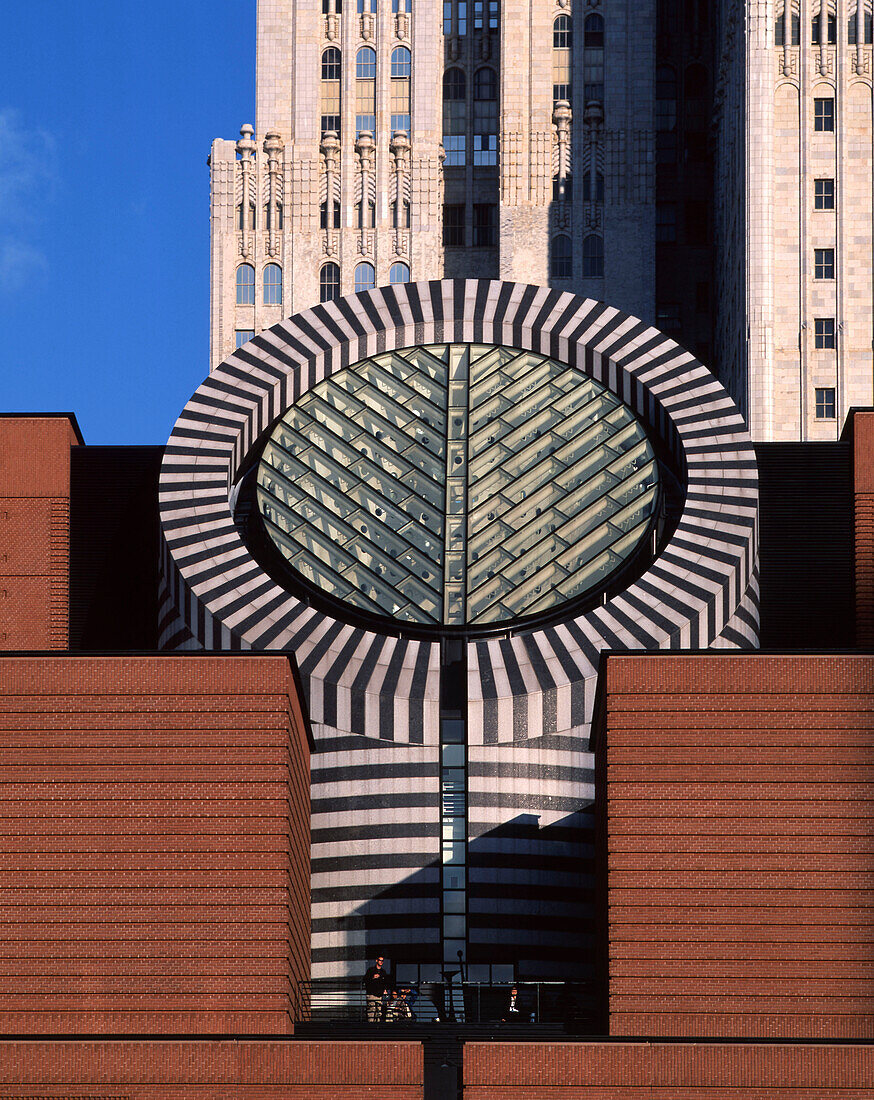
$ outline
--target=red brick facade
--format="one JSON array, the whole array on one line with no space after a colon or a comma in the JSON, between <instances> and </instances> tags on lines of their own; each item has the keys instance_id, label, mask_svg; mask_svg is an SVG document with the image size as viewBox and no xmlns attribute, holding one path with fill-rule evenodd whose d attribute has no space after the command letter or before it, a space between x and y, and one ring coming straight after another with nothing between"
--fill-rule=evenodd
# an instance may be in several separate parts
<instances>
[{"instance_id":1,"label":"red brick facade","mask_svg":"<svg viewBox=\"0 0 874 1100\"><path fill-rule=\"evenodd\" d=\"M598 772L601 805L606 807L606 849L609 950L609 1027L611 1035L807 1038L874 1038L874 838L871 819L874 802L874 656L675 656L609 657L604 674Z\"/></svg>"},{"instance_id":2,"label":"red brick facade","mask_svg":"<svg viewBox=\"0 0 874 1100\"><path fill-rule=\"evenodd\" d=\"M277 1033L290 1031L298 980L309 977L309 751L288 660L283 656L165 656L151 657L0 657L0 734L4 748L0 764L0 1033Z\"/></svg>"},{"instance_id":3,"label":"red brick facade","mask_svg":"<svg viewBox=\"0 0 874 1100\"><path fill-rule=\"evenodd\" d=\"M83 1096L95 1100L230 1100L422 1100L423 1052L420 1043L327 1042L238 1040L223 1041L146 1041L0 1042L0 1087L3 1097L39 1097L43 1100Z\"/></svg>"},{"instance_id":4,"label":"red brick facade","mask_svg":"<svg viewBox=\"0 0 874 1100\"><path fill-rule=\"evenodd\" d=\"M857 646L874 647L874 411L854 412L852 420L853 457L854 467L856 618Z\"/></svg>"},{"instance_id":5,"label":"red brick facade","mask_svg":"<svg viewBox=\"0 0 874 1100\"><path fill-rule=\"evenodd\" d=\"M466 1044L464 1055L464 1100L529 1100L548 1097L552 1100L862 1100L874 1094L874 1046L838 1046L762 1044L666 1044L655 1041L651 1043Z\"/></svg>"},{"instance_id":6,"label":"red brick facade","mask_svg":"<svg viewBox=\"0 0 874 1100\"><path fill-rule=\"evenodd\" d=\"M70 447L81 442L69 417L0 417L0 650L63 649L68 645L69 615L68 606L70 537L69 524L70 492Z\"/></svg>"}]
</instances>

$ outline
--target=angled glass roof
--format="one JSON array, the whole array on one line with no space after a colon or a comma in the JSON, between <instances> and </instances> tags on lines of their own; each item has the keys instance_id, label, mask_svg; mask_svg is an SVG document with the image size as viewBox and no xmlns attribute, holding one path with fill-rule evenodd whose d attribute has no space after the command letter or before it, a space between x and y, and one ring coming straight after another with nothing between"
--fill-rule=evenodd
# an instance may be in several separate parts
<instances>
[{"instance_id":1,"label":"angled glass roof","mask_svg":"<svg viewBox=\"0 0 874 1100\"><path fill-rule=\"evenodd\" d=\"M270 537L293 569L326 593L366 612L433 626L497 624L544 612L598 589L633 552L649 528L657 499L657 463L641 423L610 391L576 369L538 354L499 346L447 344L409 348L368 358L320 383L283 416L266 445L257 476L257 506Z\"/></svg>"}]
</instances>

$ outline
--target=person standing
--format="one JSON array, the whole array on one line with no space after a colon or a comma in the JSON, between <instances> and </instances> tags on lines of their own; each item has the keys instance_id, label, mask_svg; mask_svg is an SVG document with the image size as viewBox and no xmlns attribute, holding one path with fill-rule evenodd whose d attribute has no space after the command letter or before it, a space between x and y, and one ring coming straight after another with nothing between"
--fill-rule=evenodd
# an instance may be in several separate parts
<instances>
[{"instance_id":1,"label":"person standing","mask_svg":"<svg viewBox=\"0 0 874 1100\"><path fill-rule=\"evenodd\" d=\"M380 956L376 959L375 964L366 971L364 978L364 984L366 996L366 1016L369 1023L382 1022L384 999L391 988L392 980L390 973L384 967L384 957Z\"/></svg>"}]
</instances>

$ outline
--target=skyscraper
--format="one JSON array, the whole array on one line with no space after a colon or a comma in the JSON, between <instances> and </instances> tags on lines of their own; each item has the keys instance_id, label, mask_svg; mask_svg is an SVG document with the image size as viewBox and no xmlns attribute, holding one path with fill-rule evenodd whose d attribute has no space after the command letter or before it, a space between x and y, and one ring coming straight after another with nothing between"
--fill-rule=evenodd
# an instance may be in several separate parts
<instances>
[{"instance_id":1,"label":"skyscraper","mask_svg":"<svg viewBox=\"0 0 874 1100\"><path fill-rule=\"evenodd\" d=\"M212 149L212 280L211 357L213 366L253 333L301 308L375 285L445 277L500 277L575 291L655 322L654 4L622 0L605 10L594 2L578 9L567 1L448 0L444 3L354 1L264 0L258 5L256 127L244 126L239 141L216 141Z\"/></svg>"}]
</instances>

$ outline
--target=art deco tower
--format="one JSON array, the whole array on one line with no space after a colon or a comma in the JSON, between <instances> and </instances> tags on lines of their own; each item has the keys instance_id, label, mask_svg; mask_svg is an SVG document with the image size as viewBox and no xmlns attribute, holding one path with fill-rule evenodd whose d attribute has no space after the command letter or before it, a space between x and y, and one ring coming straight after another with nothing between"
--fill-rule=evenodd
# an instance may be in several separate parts
<instances>
[{"instance_id":1,"label":"art deco tower","mask_svg":"<svg viewBox=\"0 0 874 1100\"><path fill-rule=\"evenodd\" d=\"M321 0L259 0L257 25L256 129L245 125L239 141L215 141L212 150L211 362L213 367L250 336L298 309L376 285L445 277L498 277L548 285L600 299L655 322L655 221L653 104L655 3L542 0Z\"/></svg>"}]
</instances>

